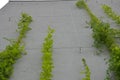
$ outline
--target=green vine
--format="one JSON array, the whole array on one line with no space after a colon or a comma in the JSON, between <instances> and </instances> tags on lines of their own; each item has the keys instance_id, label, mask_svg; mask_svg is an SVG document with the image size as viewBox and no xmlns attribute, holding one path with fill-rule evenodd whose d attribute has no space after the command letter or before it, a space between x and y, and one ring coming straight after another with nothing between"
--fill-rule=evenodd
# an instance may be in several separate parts
<instances>
[{"instance_id":1,"label":"green vine","mask_svg":"<svg viewBox=\"0 0 120 80\"><path fill-rule=\"evenodd\" d=\"M90 77L91 73L89 68L87 64L85 59L83 58L82 60L85 70L81 72L84 74L85 74L85 78L82 78L82 80L91 80Z\"/></svg>"},{"instance_id":2,"label":"green vine","mask_svg":"<svg viewBox=\"0 0 120 80\"><path fill-rule=\"evenodd\" d=\"M113 20L118 24L120 24L120 16L117 15L112 9L112 8L107 5L102 5L102 7L104 11L108 16L109 17L113 19L111 20Z\"/></svg>"},{"instance_id":3,"label":"green vine","mask_svg":"<svg viewBox=\"0 0 120 80\"><path fill-rule=\"evenodd\" d=\"M13 65L16 61L18 59L22 56L22 54L25 50L24 49L24 45L21 44L23 36L24 38L28 30L29 31L30 30L29 25L32 21L32 17L28 15L25 13L23 13L19 23L18 22L19 27L17 31L19 32L19 35L17 39L15 40L11 40L7 39L10 41L10 45L7 45L5 49L6 50L1 51L0 54L0 80L8 80L13 72Z\"/></svg>"},{"instance_id":4,"label":"green vine","mask_svg":"<svg viewBox=\"0 0 120 80\"><path fill-rule=\"evenodd\" d=\"M90 24L91 27L93 32L93 35L92 35L94 39L94 46L98 48L99 48L103 45L104 45L106 41L105 38L108 38L106 37L108 33L109 34L111 35L109 36L110 38L114 36L112 35L111 34L110 25L107 23L105 23L98 19L90 10L84 0L79 0L76 4L78 8L82 8L81 7L81 5L85 7L82 7L83 8L87 11L90 16L91 19L89 24Z\"/></svg>"},{"instance_id":5,"label":"green vine","mask_svg":"<svg viewBox=\"0 0 120 80\"><path fill-rule=\"evenodd\" d=\"M79 8L83 8L87 11L90 16L91 19L89 24L90 24L91 27L93 32L94 43L95 47L99 48L103 46L106 46L108 49L110 53L110 59L108 61L109 69L108 67L107 74L105 80L112 80L113 75L114 76L114 80L120 80L120 75L119 77L120 73L120 49L119 44L118 46L115 40L115 36L118 35L119 35L120 30L115 29L111 28L110 29L110 24L106 23L99 19L92 13L84 0L79 0L76 4L77 7Z\"/></svg>"},{"instance_id":6,"label":"green vine","mask_svg":"<svg viewBox=\"0 0 120 80\"><path fill-rule=\"evenodd\" d=\"M49 26L48 29L48 35L45 37L42 49L43 56L42 57L42 68L41 66L42 70L40 74L40 80L51 80L53 76L52 73L52 69L54 68L52 56L53 48L53 41L52 37L54 32L54 29L51 29Z\"/></svg>"}]
</instances>

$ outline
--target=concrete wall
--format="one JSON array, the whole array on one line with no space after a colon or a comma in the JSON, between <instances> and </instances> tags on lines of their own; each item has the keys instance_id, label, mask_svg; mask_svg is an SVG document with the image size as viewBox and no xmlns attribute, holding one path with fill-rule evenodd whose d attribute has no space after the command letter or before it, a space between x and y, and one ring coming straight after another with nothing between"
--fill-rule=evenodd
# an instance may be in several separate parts
<instances>
[{"instance_id":1,"label":"concrete wall","mask_svg":"<svg viewBox=\"0 0 120 80\"><path fill-rule=\"evenodd\" d=\"M17 2L22 1L26 1L24 2L29 1L30 3L30 1L34 2L32 1L49 1L47 2L52 1L77 1L75 0L9 0L12 1L16 1L14 2L19 1Z\"/></svg>"},{"instance_id":2,"label":"concrete wall","mask_svg":"<svg viewBox=\"0 0 120 80\"><path fill-rule=\"evenodd\" d=\"M91 80L104 80L106 73L107 66L105 63L104 58L109 58L109 54L106 49L105 51L104 49L101 55L95 55L97 50L93 47L92 46L93 44L92 31L90 27L85 27L88 26L85 22L91 20L85 10L81 9L78 9L75 5L75 1L63 1L55 2L57 1L49 2L18 2L9 2L4 8L0 10L0 40L0 49L3 50L7 44L9 44L6 40L2 39L3 37L12 38L16 38L18 34L14 31L17 29L17 23L19 20L21 12L25 12L32 16L34 21L32 22L30 26L33 29L27 33L27 38L23 40L26 44L26 50L28 54L24 56L20 59L17 62L14 66L14 72L10 80L39 80L39 76L41 69L41 55L42 57L41 49L40 51L45 35L46 37L48 25L55 29L54 40L54 49L53 56L55 68L54 67L53 73L54 75L53 80L81 80L84 76L79 73L83 69L83 65L81 59L85 58L89 67L91 71ZM91 0L87 2L90 8L96 16L97 16L103 20L110 23L112 26L117 27L112 20L108 19L101 8L101 4L106 4L110 5L113 9L115 11L119 14L120 14L120 10L119 5L120 1L118 0ZM10 0L12 1L16 1L18 0Z\"/></svg>"}]
</instances>

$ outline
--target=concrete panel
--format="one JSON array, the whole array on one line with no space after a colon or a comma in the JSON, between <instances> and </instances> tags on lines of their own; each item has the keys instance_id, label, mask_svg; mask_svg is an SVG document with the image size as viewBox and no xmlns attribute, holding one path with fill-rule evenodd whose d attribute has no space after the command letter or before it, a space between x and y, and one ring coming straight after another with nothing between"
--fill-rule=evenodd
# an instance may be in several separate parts
<instances>
[{"instance_id":1,"label":"concrete panel","mask_svg":"<svg viewBox=\"0 0 120 80\"><path fill-rule=\"evenodd\" d=\"M93 48L82 48L81 51L81 57L85 58L88 65L91 71L91 80L104 80L106 73L107 68L106 61L104 59L108 58L108 54L109 55L107 51L102 52L102 54L100 55L94 55L96 54L96 50Z\"/></svg>"},{"instance_id":2,"label":"concrete panel","mask_svg":"<svg viewBox=\"0 0 120 80\"><path fill-rule=\"evenodd\" d=\"M55 66L55 68L53 72L54 74L53 80L62 80L60 79L65 80L69 80L67 79L71 80L75 79L75 75L73 75L75 71L75 69L74 65L75 67L74 63L75 55L79 52L81 51L77 48L66 48L68 49L64 48L60 48L58 49L54 49L54 54L53 55Z\"/></svg>"},{"instance_id":3,"label":"concrete panel","mask_svg":"<svg viewBox=\"0 0 120 80\"><path fill-rule=\"evenodd\" d=\"M27 55L25 55L20 59L18 60L14 66L15 66L14 69L14 75L12 75L10 80L35 80L33 79L39 80L40 70L41 66L40 68L41 64L41 60L40 59L42 55L40 51L41 50L35 50L37 49L33 50L27 50Z\"/></svg>"},{"instance_id":4,"label":"concrete panel","mask_svg":"<svg viewBox=\"0 0 120 80\"><path fill-rule=\"evenodd\" d=\"M85 76L80 74L80 72L83 68L83 65L81 59L84 58L86 59L87 63L90 68L91 72L91 80L103 80L105 77L107 66L105 63L104 58L109 58L108 53L106 49L101 55L93 55L96 53L96 49L92 47L93 44L92 31L90 27L86 22L89 22L90 19L88 15L85 10L76 8L75 3L77 2L75 1L53 1L49 2L37 0L38 1L34 0L29 1L25 0L26 2L18 0L11 0L11 2L7 4L4 8L0 10L0 25L1 23L0 32L0 49L4 49L7 44L9 44L6 40L2 39L3 37L12 38L16 38L18 34L14 31L17 29L17 23L19 20L20 15L23 11L29 14L33 17L33 21L30 26L32 30L28 32L27 37L24 41L26 45L26 47L28 54L24 56L19 60L17 62L14 66L15 67L13 75L12 75L10 80L39 80L39 76L41 68L40 69L41 63L41 58L40 60L41 54L40 49L41 49L44 38L45 37L47 33L47 29L49 25L56 30L53 37L54 41L54 49L53 56L55 67L53 71L54 76L52 80L74 80L72 79L78 80L83 79L81 78ZM113 9L119 13L119 0L87 0L90 8L94 13L96 15L103 20L110 23L112 26L115 25L114 22L107 18L101 8L101 4L107 4L113 7ZM103 18L100 17L103 16Z\"/></svg>"}]
</instances>

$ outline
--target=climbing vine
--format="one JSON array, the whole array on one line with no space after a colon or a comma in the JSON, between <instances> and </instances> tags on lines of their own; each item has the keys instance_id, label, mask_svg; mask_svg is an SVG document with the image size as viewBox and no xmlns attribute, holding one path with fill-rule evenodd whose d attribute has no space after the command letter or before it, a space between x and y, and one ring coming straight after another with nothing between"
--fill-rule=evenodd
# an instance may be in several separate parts
<instances>
[{"instance_id":1,"label":"climbing vine","mask_svg":"<svg viewBox=\"0 0 120 80\"><path fill-rule=\"evenodd\" d=\"M87 64L85 59L83 57L82 60L84 67L84 71L81 72L86 75L85 76L85 77L81 79L84 80L92 80L90 78L91 74L90 70Z\"/></svg>"},{"instance_id":2,"label":"climbing vine","mask_svg":"<svg viewBox=\"0 0 120 80\"><path fill-rule=\"evenodd\" d=\"M91 29L92 27L94 41L95 47L99 48L103 46L106 46L108 49L110 53L110 60L109 58L108 63L109 69L108 67L107 74L105 80L111 80L112 78L112 76L114 76L114 80L120 80L120 75L119 77L120 73L120 48L118 44L117 44L115 40L115 36L119 34L120 31L112 28L110 28L110 24L108 23L106 23L99 19L92 13L84 0L79 0L76 4L77 7L79 8L83 8L87 11L90 16L91 19L89 25L90 23Z\"/></svg>"},{"instance_id":3,"label":"climbing vine","mask_svg":"<svg viewBox=\"0 0 120 80\"><path fill-rule=\"evenodd\" d=\"M102 4L102 8L104 11L108 16L109 17L113 20L118 24L120 24L120 16L115 13L110 6L104 4L103 6Z\"/></svg>"},{"instance_id":4,"label":"climbing vine","mask_svg":"<svg viewBox=\"0 0 120 80\"><path fill-rule=\"evenodd\" d=\"M53 41L52 37L54 32L54 29L51 29L49 26L48 29L48 35L45 37L42 49L42 54L43 52L42 59L42 67L41 68L42 70L40 74L40 80L52 80L53 75L52 74L52 70L54 67L52 56L53 48Z\"/></svg>"},{"instance_id":5,"label":"climbing vine","mask_svg":"<svg viewBox=\"0 0 120 80\"><path fill-rule=\"evenodd\" d=\"M25 36L26 38L26 34L31 28L30 29L29 25L32 21L32 17L25 13L22 13L22 15L19 23L18 24L19 28L18 26L17 32L19 33L19 37L18 35L17 39L14 40L10 39L5 38L10 41L10 44L6 46L5 50L1 51L0 54L0 80L8 80L13 72L13 67L14 69L13 65L16 61L17 60L21 57L23 56L21 55L25 52L25 48L23 44L22 45L22 40Z\"/></svg>"}]
</instances>

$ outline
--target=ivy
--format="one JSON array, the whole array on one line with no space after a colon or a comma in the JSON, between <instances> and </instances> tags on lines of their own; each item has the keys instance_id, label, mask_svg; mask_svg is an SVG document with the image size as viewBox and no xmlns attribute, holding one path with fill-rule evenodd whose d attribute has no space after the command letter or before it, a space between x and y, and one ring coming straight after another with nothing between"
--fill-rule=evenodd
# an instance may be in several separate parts
<instances>
[{"instance_id":1,"label":"ivy","mask_svg":"<svg viewBox=\"0 0 120 80\"><path fill-rule=\"evenodd\" d=\"M85 74L85 78L82 78L82 80L91 80L90 77L91 73L89 68L87 64L85 59L83 57L82 60L85 70L84 68L84 72L83 70L82 73Z\"/></svg>"},{"instance_id":2,"label":"ivy","mask_svg":"<svg viewBox=\"0 0 120 80\"><path fill-rule=\"evenodd\" d=\"M110 6L104 4L103 6L102 4L102 8L107 15L109 17L113 20L118 24L120 24L120 16L115 13Z\"/></svg>"},{"instance_id":3,"label":"ivy","mask_svg":"<svg viewBox=\"0 0 120 80\"><path fill-rule=\"evenodd\" d=\"M0 54L0 80L8 80L13 72L13 68L15 68L13 66L15 62L16 64L16 60L17 60L23 56L21 55L25 52L24 45L22 45L22 38L24 38L28 30L29 31L30 30L29 25L32 21L32 17L25 13L22 13L22 16L19 23L18 24L19 26L17 31L19 32L19 36L18 37L16 40L8 39L6 39L10 41L10 44L6 46L5 50L1 51Z\"/></svg>"},{"instance_id":4,"label":"ivy","mask_svg":"<svg viewBox=\"0 0 120 80\"><path fill-rule=\"evenodd\" d=\"M120 49L119 44L118 46L115 40L115 37L119 35L120 31L120 30L115 29L111 28L110 29L110 24L108 23L103 22L103 21L98 18L92 13L84 0L79 0L76 4L77 7L79 8L83 8L87 11L90 16L91 19L89 25L90 23L91 29L92 27L93 34L92 34L94 39L94 43L95 47L99 48L103 46L106 46L108 49L110 53L110 59L108 61L108 65L109 67L107 71L105 72L107 72L105 80L112 80L112 76L114 79L115 80L120 80L120 75L119 77L120 73ZM111 13L111 10L109 10L107 11Z\"/></svg>"},{"instance_id":5,"label":"ivy","mask_svg":"<svg viewBox=\"0 0 120 80\"><path fill-rule=\"evenodd\" d=\"M76 4L77 7L79 8L83 8L87 11L90 16L91 20L90 20L89 24L91 27L93 32L92 35L94 39L94 46L97 48L99 48L103 46L104 45L108 46L106 47L111 47L109 46L115 42L114 38L118 35L120 34L120 30L115 30L117 29L110 28L110 24L108 23L103 22L103 21L98 18L92 13L84 0L79 0ZM80 7L82 6L80 5L84 5L84 7ZM81 3L82 1L82 4Z\"/></svg>"},{"instance_id":6,"label":"ivy","mask_svg":"<svg viewBox=\"0 0 120 80\"><path fill-rule=\"evenodd\" d=\"M41 66L42 70L40 74L40 80L51 80L53 76L52 74L52 70L54 67L52 56L53 48L53 41L52 37L54 32L54 29L51 29L49 26L48 29L48 33L44 40L43 46L42 49L42 54L43 52L42 59L42 68Z\"/></svg>"}]
</instances>

